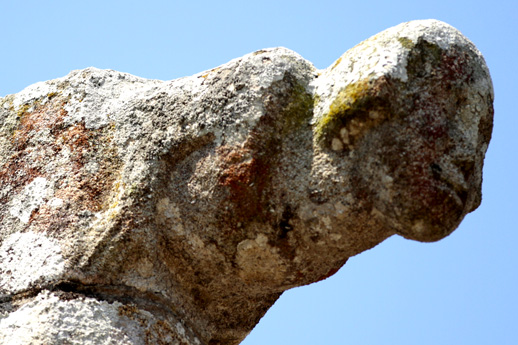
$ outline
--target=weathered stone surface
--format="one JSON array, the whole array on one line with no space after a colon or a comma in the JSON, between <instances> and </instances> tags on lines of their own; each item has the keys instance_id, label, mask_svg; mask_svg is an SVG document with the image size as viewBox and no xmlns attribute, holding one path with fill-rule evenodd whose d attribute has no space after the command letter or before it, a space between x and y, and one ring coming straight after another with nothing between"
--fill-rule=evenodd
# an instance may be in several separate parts
<instances>
[{"instance_id":1,"label":"weathered stone surface","mask_svg":"<svg viewBox=\"0 0 518 345\"><path fill-rule=\"evenodd\" d=\"M326 70L319 70L295 53L283 48L261 50L194 76L171 81L147 80L118 72L92 68L73 72L66 77L33 85L19 93L0 99L0 344L237 344L243 339L284 290L324 279L338 270L348 258L370 248L394 234L421 241L436 241L448 235L480 204L483 159L491 135L493 90L488 70L479 51L453 27L433 20L406 23L382 32L351 49Z\"/></svg>"}]
</instances>

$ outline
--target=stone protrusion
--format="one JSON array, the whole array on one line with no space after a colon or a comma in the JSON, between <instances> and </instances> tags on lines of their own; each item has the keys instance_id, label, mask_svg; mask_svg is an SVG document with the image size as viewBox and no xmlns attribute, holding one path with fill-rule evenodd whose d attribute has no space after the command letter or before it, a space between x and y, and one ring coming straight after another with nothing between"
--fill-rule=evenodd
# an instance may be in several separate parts
<instances>
[{"instance_id":1,"label":"stone protrusion","mask_svg":"<svg viewBox=\"0 0 518 345\"><path fill-rule=\"evenodd\" d=\"M32 85L19 93L0 98L0 343L37 344L239 344L284 290L324 279L335 273L350 258L395 234L421 241L436 241L448 235L481 203L482 162L491 136L493 91L489 72L480 51L454 28L437 20L407 22L385 31L354 47L323 71L286 48L265 49L196 75L171 81L146 80L115 71L91 68L71 73L66 77Z\"/></svg>"}]
</instances>

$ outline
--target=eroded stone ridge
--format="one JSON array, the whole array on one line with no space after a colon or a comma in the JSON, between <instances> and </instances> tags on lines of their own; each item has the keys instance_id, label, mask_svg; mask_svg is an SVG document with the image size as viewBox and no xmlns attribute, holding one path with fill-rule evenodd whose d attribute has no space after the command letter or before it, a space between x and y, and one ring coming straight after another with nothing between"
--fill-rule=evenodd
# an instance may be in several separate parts
<instances>
[{"instance_id":1,"label":"eroded stone ridge","mask_svg":"<svg viewBox=\"0 0 518 345\"><path fill-rule=\"evenodd\" d=\"M91 68L71 72L68 76L30 86L17 94L0 98L0 344L239 344L284 290L324 279L338 270L348 258L374 246L394 234L421 241L436 241L448 235L480 204L483 159L492 133L493 91L489 72L479 50L455 29L437 20L407 22L385 31L352 48L325 70L319 70L291 50L280 48L261 50L197 75L170 81L147 80L115 71Z\"/></svg>"}]
</instances>

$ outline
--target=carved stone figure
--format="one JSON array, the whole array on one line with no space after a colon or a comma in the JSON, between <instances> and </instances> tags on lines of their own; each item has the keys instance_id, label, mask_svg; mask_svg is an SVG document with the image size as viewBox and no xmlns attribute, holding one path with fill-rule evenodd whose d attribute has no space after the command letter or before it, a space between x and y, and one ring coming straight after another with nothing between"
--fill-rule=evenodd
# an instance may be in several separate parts
<instances>
[{"instance_id":1,"label":"carved stone figure","mask_svg":"<svg viewBox=\"0 0 518 345\"><path fill-rule=\"evenodd\" d=\"M480 205L483 160L491 136L493 92L490 76L483 58L474 45L451 26L435 20L408 22L387 30L353 47L326 70L319 70L291 50L280 48L261 50L195 76L169 81L147 80L120 72L91 68L71 72L67 77L36 84L0 100L0 344L239 344L284 290L328 278L353 256L396 234L418 241L436 241L450 234L467 214Z\"/></svg>"}]
</instances>

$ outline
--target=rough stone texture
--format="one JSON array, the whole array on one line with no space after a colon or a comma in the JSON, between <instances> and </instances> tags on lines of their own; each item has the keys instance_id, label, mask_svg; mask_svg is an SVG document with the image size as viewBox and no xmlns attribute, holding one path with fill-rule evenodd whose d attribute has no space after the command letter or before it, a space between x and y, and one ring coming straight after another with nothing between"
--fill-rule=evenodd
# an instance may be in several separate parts
<instances>
[{"instance_id":1,"label":"rough stone texture","mask_svg":"<svg viewBox=\"0 0 518 345\"><path fill-rule=\"evenodd\" d=\"M450 234L467 214L480 205L483 158L491 136L493 91L489 72L479 51L455 29L436 20L408 22L383 32L353 47L326 70L319 70L292 51L282 48L261 50L200 74L172 81L147 80L111 70L85 69L55 80L36 84L0 100L0 344L239 344L284 290L324 279L338 270L349 258L396 234L419 241L436 241Z\"/></svg>"}]
</instances>

